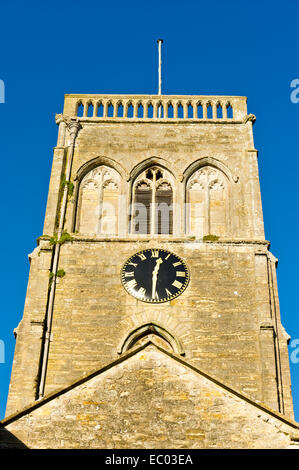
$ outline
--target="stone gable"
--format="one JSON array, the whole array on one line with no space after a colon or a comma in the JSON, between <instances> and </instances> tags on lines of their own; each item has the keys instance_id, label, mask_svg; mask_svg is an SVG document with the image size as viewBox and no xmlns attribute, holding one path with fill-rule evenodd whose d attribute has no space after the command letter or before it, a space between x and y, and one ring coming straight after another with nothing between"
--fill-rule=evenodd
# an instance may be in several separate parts
<instances>
[{"instance_id":1,"label":"stone gable","mask_svg":"<svg viewBox=\"0 0 299 470\"><path fill-rule=\"evenodd\" d=\"M261 404L257 404L248 397L233 390L194 367L190 367L181 357L165 351L152 343L148 343L125 355L121 359L64 390L45 398L43 402L25 410L19 415L8 417L2 424L2 447L8 446L8 437L6 444L4 429L29 448L144 448L149 449L186 448L190 449L213 448L288 448L292 442L292 437L299 429L297 424Z\"/></svg>"}]
</instances>

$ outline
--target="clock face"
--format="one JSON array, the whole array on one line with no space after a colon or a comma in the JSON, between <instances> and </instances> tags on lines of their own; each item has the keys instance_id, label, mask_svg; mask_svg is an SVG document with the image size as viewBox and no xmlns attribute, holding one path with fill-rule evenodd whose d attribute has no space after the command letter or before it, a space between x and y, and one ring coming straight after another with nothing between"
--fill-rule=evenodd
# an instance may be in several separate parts
<instances>
[{"instance_id":1,"label":"clock face","mask_svg":"<svg viewBox=\"0 0 299 470\"><path fill-rule=\"evenodd\" d=\"M130 257L123 266L121 272L121 277L122 283L127 292L141 301L153 303L159 303L166 302L180 295L187 287L189 280L189 271L184 261L173 253L163 249L158 249L146 249L139 252Z\"/></svg>"}]
</instances>

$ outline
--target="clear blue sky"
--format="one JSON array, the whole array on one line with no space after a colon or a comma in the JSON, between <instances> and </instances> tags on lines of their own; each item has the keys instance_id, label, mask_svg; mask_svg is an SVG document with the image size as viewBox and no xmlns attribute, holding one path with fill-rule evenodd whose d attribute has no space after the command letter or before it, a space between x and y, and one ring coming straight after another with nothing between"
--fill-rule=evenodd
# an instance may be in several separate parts
<instances>
[{"instance_id":1,"label":"clear blue sky","mask_svg":"<svg viewBox=\"0 0 299 470\"><path fill-rule=\"evenodd\" d=\"M0 38L0 77L5 83L5 104L0 104L1 200L1 244L2 248L0 338L5 344L5 363L0 363L0 419L4 416L5 406L15 343L13 332L22 316L29 270L28 253L32 252L42 231L52 159L52 150L56 143L57 129L54 116L62 111L64 93L157 93L157 38L163 38L163 78L162 93L167 94L199 94L244 95L248 97L248 110L258 118L254 126L255 146L259 151L259 164L266 236L271 242L271 251L279 259L278 276L282 322L292 339L299 338L297 293L298 289L297 262L296 256L298 239L299 104L293 104L290 99L292 79L299 78L299 39L298 30L299 2L295 0L208 1L196 0L153 0L149 2L133 1L70 0L43 2L25 1L2 2ZM291 368L296 418L299 422L299 363L291 363Z\"/></svg>"}]
</instances>

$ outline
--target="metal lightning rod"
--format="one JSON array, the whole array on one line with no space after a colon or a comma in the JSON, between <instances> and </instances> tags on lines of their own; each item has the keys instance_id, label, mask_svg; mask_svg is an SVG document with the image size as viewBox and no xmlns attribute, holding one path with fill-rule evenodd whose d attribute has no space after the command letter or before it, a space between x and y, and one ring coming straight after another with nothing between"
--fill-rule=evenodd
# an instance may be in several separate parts
<instances>
[{"instance_id":1,"label":"metal lightning rod","mask_svg":"<svg viewBox=\"0 0 299 470\"><path fill-rule=\"evenodd\" d=\"M158 95L161 95L161 87L162 83L161 72L161 66L162 62L161 57L161 46L163 42L162 38L157 40L158 44L158 58L159 56L158 65ZM158 111L158 116L160 119L161 115L161 106L159 106Z\"/></svg>"},{"instance_id":2,"label":"metal lightning rod","mask_svg":"<svg viewBox=\"0 0 299 470\"><path fill-rule=\"evenodd\" d=\"M158 53L159 57L158 68L158 94L161 95L161 87L162 83L161 74L161 66L162 62L161 57L161 46L163 42L162 38L157 40L158 44Z\"/></svg>"}]
</instances>

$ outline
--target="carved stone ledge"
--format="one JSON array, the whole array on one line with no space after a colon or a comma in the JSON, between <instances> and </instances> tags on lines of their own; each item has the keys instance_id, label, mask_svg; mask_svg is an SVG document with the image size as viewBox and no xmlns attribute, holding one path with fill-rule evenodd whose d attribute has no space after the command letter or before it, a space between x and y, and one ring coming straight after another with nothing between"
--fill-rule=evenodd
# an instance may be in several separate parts
<instances>
[{"instance_id":1,"label":"carved stone ledge","mask_svg":"<svg viewBox=\"0 0 299 470\"><path fill-rule=\"evenodd\" d=\"M55 121L58 126L61 122L63 122L67 125L69 124L72 118L66 114L60 113L55 115Z\"/></svg>"},{"instance_id":2,"label":"carved stone ledge","mask_svg":"<svg viewBox=\"0 0 299 470\"><path fill-rule=\"evenodd\" d=\"M60 113L55 115L55 121L57 125L58 125L63 122L66 126L73 141L77 135L78 131L83 127L80 123L79 118L72 118L69 116L65 114Z\"/></svg>"},{"instance_id":3,"label":"carved stone ledge","mask_svg":"<svg viewBox=\"0 0 299 470\"><path fill-rule=\"evenodd\" d=\"M271 319L265 321L260 324L260 330L272 330L274 335L276 336L275 329L274 331L274 326Z\"/></svg>"},{"instance_id":4,"label":"carved stone ledge","mask_svg":"<svg viewBox=\"0 0 299 470\"><path fill-rule=\"evenodd\" d=\"M250 114L246 115L243 121L244 125L245 124L249 121L252 121L250 122L255 123L256 119L256 116L253 114Z\"/></svg>"}]
</instances>

